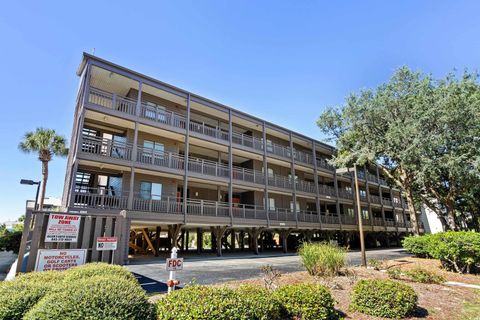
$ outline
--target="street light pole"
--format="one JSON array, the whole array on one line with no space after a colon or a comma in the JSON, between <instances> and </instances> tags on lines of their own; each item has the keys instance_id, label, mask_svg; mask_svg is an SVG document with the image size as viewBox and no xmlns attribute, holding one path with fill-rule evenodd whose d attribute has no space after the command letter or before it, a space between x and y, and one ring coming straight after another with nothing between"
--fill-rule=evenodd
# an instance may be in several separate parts
<instances>
[{"instance_id":1,"label":"street light pole","mask_svg":"<svg viewBox=\"0 0 480 320\"><path fill-rule=\"evenodd\" d=\"M361 209L360 196L358 178L357 166L355 163L354 168L354 177L355 181L356 197L357 209L358 217L359 235L360 239L361 255L361 263L363 267L367 267L366 259L365 244L364 240L363 223L362 211Z\"/></svg>"},{"instance_id":2,"label":"street light pole","mask_svg":"<svg viewBox=\"0 0 480 320\"><path fill-rule=\"evenodd\" d=\"M25 185L37 185L37 187L35 199L34 210L38 210L38 201L39 193L40 189L41 181L36 182L32 180L21 179L20 184Z\"/></svg>"}]
</instances>

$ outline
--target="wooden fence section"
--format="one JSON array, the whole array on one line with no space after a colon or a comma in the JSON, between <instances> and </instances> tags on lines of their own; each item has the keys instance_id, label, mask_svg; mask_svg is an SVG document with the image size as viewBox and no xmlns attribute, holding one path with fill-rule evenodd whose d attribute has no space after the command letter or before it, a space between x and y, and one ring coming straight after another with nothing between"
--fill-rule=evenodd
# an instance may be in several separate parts
<instances>
[{"instance_id":1,"label":"wooden fence section","mask_svg":"<svg viewBox=\"0 0 480 320\"><path fill-rule=\"evenodd\" d=\"M129 224L123 212L119 214L104 213L100 214L70 212L45 212L27 211L24 223L24 228L19 252L16 273L24 271L28 272L34 271L37 258L38 250L43 249L87 249L85 262L103 262L115 264L123 264L127 257L128 252ZM77 242L45 242L45 238L47 226L50 214L64 214L81 216L80 225ZM99 251L96 248L96 241L98 237L117 237L117 250ZM26 268L21 267L26 263Z\"/></svg>"}]
</instances>

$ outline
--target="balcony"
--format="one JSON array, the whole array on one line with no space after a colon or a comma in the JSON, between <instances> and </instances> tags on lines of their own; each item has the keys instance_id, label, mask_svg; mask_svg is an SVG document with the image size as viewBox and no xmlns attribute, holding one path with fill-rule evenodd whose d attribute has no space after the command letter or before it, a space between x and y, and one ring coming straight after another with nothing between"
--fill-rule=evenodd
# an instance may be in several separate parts
<instances>
[{"instance_id":1,"label":"balcony","mask_svg":"<svg viewBox=\"0 0 480 320\"><path fill-rule=\"evenodd\" d=\"M382 199L383 205L387 206L391 206L390 207L394 204L392 204L392 200L388 198L384 198Z\"/></svg>"},{"instance_id":2,"label":"balcony","mask_svg":"<svg viewBox=\"0 0 480 320\"><path fill-rule=\"evenodd\" d=\"M336 197L336 192L335 188L330 186L324 185L319 184L319 192L322 196L323 195L331 197Z\"/></svg>"},{"instance_id":3,"label":"balcony","mask_svg":"<svg viewBox=\"0 0 480 320\"><path fill-rule=\"evenodd\" d=\"M232 143L240 145L264 152L263 151L263 143L262 139L256 138L245 134L234 132L232 132Z\"/></svg>"},{"instance_id":4,"label":"balcony","mask_svg":"<svg viewBox=\"0 0 480 320\"><path fill-rule=\"evenodd\" d=\"M353 195L352 192L350 192L344 189L340 189L339 188L338 193L339 198L347 199L351 199L351 200L353 199Z\"/></svg>"},{"instance_id":5,"label":"balcony","mask_svg":"<svg viewBox=\"0 0 480 320\"><path fill-rule=\"evenodd\" d=\"M317 167L325 170L334 172L335 171L335 167L329 164L326 160L317 158Z\"/></svg>"},{"instance_id":6,"label":"balcony","mask_svg":"<svg viewBox=\"0 0 480 320\"><path fill-rule=\"evenodd\" d=\"M376 175L372 174L369 172L367 172L366 175L368 181L371 182L378 183L379 181Z\"/></svg>"},{"instance_id":7,"label":"balcony","mask_svg":"<svg viewBox=\"0 0 480 320\"><path fill-rule=\"evenodd\" d=\"M110 158L125 160L132 160L132 145L128 143L120 142L108 139L104 139L96 137L87 137L83 136L80 142L80 151L86 153L94 154L105 157Z\"/></svg>"},{"instance_id":8,"label":"balcony","mask_svg":"<svg viewBox=\"0 0 480 320\"><path fill-rule=\"evenodd\" d=\"M394 227L396 226L395 221L394 219L390 219L386 218L385 221L386 226L390 227Z\"/></svg>"},{"instance_id":9,"label":"balcony","mask_svg":"<svg viewBox=\"0 0 480 320\"><path fill-rule=\"evenodd\" d=\"M384 223L382 218L380 217L374 217L373 220L373 225L376 226L384 226Z\"/></svg>"},{"instance_id":10,"label":"balcony","mask_svg":"<svg viewBox=\"0 0 480 320\"><path fill-rule=\"evenodd\" d=\"M343 224L352 225L357 225L357 218L353 216L347 215L342 215L342 222Z\"/></svg>"},{"instance_id":11,"label":"balcony","mask_svg":"<svg viewBox=\"0 0 480 320\"><path fill-rule=\"evenodd\" d=\"M321 218L322 224L327 224L334 225L339 224L340 221L338 216L332 215L321 215Z\"/></svg>"},{"instance_id":12,"label":"balcony","mask_svg":"<svg viewBox=\"0 0 480 320\"><path fill-rule=\"evenodd\" d=\"M370 202L376 204L381 204L381 198L378 196L374 195L370 195Z\"/></svg>"},{"instance_id":13,"label":"balcony","mask_svg":"<svg viewBox=\"0 0 480 320\"><path fill-rule=\"evenodd\" d=\"M90 94L88 98L89 103L107 108L131 115L136 115L136 107L137 101L129 98L119 96L113 93L110 93L90 86Z\"/></svg>"}]
</instances>

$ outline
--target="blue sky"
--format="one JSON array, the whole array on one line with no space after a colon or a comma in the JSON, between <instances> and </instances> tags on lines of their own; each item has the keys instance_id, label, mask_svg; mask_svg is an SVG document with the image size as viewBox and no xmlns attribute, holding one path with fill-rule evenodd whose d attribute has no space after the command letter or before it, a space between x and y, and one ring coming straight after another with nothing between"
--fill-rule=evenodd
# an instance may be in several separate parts
<instances>
[{"instance_id":1,"label":"blue sky","mask_svg":"<svg viewBox=\"0 0 480 320\"><path fill-rule=\"evenodd\" d=\"M83 51L91 53L94 47L96 55L315 138L322 139L314 121L326 106L341 104L349 93L375 86L387 80L394 70L404 64L440 77L453 69L477 69L480 61L480 1L191 1L111 1L82 1L75 4L71 1L6 1L0 12L0 84L3 94L0 103L0 151L0 221L16 218L24 212L25 199L34 197L34 187L19 185L20 178L41 179L40 163L34 155L26 155L19 152L17 146L24 132L40 126L49 127L70 138L75 94L79 82L75 73ZM51 163L47 195L60 197L63 186L66 160L56 158Z\"/></svg>"}]
</instances>

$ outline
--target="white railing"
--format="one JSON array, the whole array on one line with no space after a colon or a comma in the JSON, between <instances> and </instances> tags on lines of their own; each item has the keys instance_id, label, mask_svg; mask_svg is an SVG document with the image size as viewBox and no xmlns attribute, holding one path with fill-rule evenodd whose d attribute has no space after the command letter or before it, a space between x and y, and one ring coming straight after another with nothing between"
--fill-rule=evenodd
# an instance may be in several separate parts
<instances>
[{"instance_id":1,"label":"white railing","mask_svg":"<svg viewBox=\"0 0 480 320\"><path fill-rule=\"evenodd\" d=\"M267 153L271 153L282 157L289 158L290 160L291 156L290 147L283 146L273 143L268 143L267 146Z\"/></svg>"},{"instance_id":2,"label":"white railing","mask_svg":"<svg viewBox=\"0 0 480 320\"><path fill-rule=\"evenodd\" d=\"M252 183L261 184L265 184L265 179L264 175L265 174L260 171L248 169L240 167L235 167L234 165L233 170L233 180L238 180Z\"/></svg>"},{"instance_id":3,"label":"white railing","mask_svg":"<svg viewBox=\"0 0 480 320\"><path fill-rule=\"evenodd\" d=\"M232 135L232 142L236 144L242 145L248 147L258 150L262 150L263 152L263 143L262 139L257 138L241 133L233 132Z\"/></svg>"},{"instance_id":4,"label":"white railing","mask_svg":"<svg viewBox=\"0 0 480 320\"><path fill-rule=\"evenodd\" d=\"M229 141L229 132L218 127L213 127L206 124L202 122L199 122L192 120L190 122L190 130L197 133L218 139L226 141Z\"/></svg>"},{"instance_id":5,"label":"white railing","mask_svg":"<svg viewBox=\"0 0 480 320\"><path fill-rule=\"evenodd\" d=\"M228 178L230 171L228 165L217 162L196 158L189 157L189 171L206 175L216 176L219 177Z\"/></svg>"},{"instance_id":6,"label":"white railing","mask_svg":"<svg viewBox=\"0 0 480 320\"><path fill-rule=\"evenodd\" d=\"M316 193L316 191L315 184L311 182L302 180L297 180L296 183L296 190L309 193Z\"/></svg>"},{"instance_id":7,"label":"white railing","mask_svg":"<svg viewBox=\"0 0 480 320\"><path fill-rule=\"evenodd\" d=\"M115 110L132 115L135 115L136 105L137 104L136 100L125 97L119 96L114 93L110 93L90 86L90 91L88 102L92 104L98 105L103 107Z\"/></svg>"},{"instance_id":8,"label":"white railing","mask_svg":"<svg viewBox=\"0 0 480 320\"><path fill-rule=\"evenodd\" d=\"M185 161L183 156L175 153L163 151L155 150L150 148L138 147L137 150L137 161L141 163L147 164L151 164L157 166L180 170L184 170L185 166Z\"/></svg>"},{"instance_id":9,"label":"white railing","mask_svg":"<svg viewBox=\"0 0 480 320\"><path fill-rule=\"evenodd\" d=\"M280 188L287 189L292 189L293 187L292 179L288 177L284 176L276 175L269 175L268 178L268 185Z\"/></svg>"},{"instance_id":10,"label":"white railing","mask_svg":"<svg viewBox=\"0 0 480 320\"><path fill-rule=\"evenodd\" d=\"M83 208L117 209L127 209L128 199L128 195L122 192L113 189L109 189L105 187L92 188L86 187L78 187L74 190L73 201L73 206Z\"/></svg>"},{"instance_id":11,"label":"white railing","mask_svg":"<svg viewBox=\"0 0 480 320\"><path fill-rule=\"evenodd\" d=\"M158 106L152 106L142 103L140 110L140 117L158 122L163 124L182 129L186 129L186 119L183 115L176 113L172 111L168 111L165 109Z\"/></svg>"}]
</instances>

